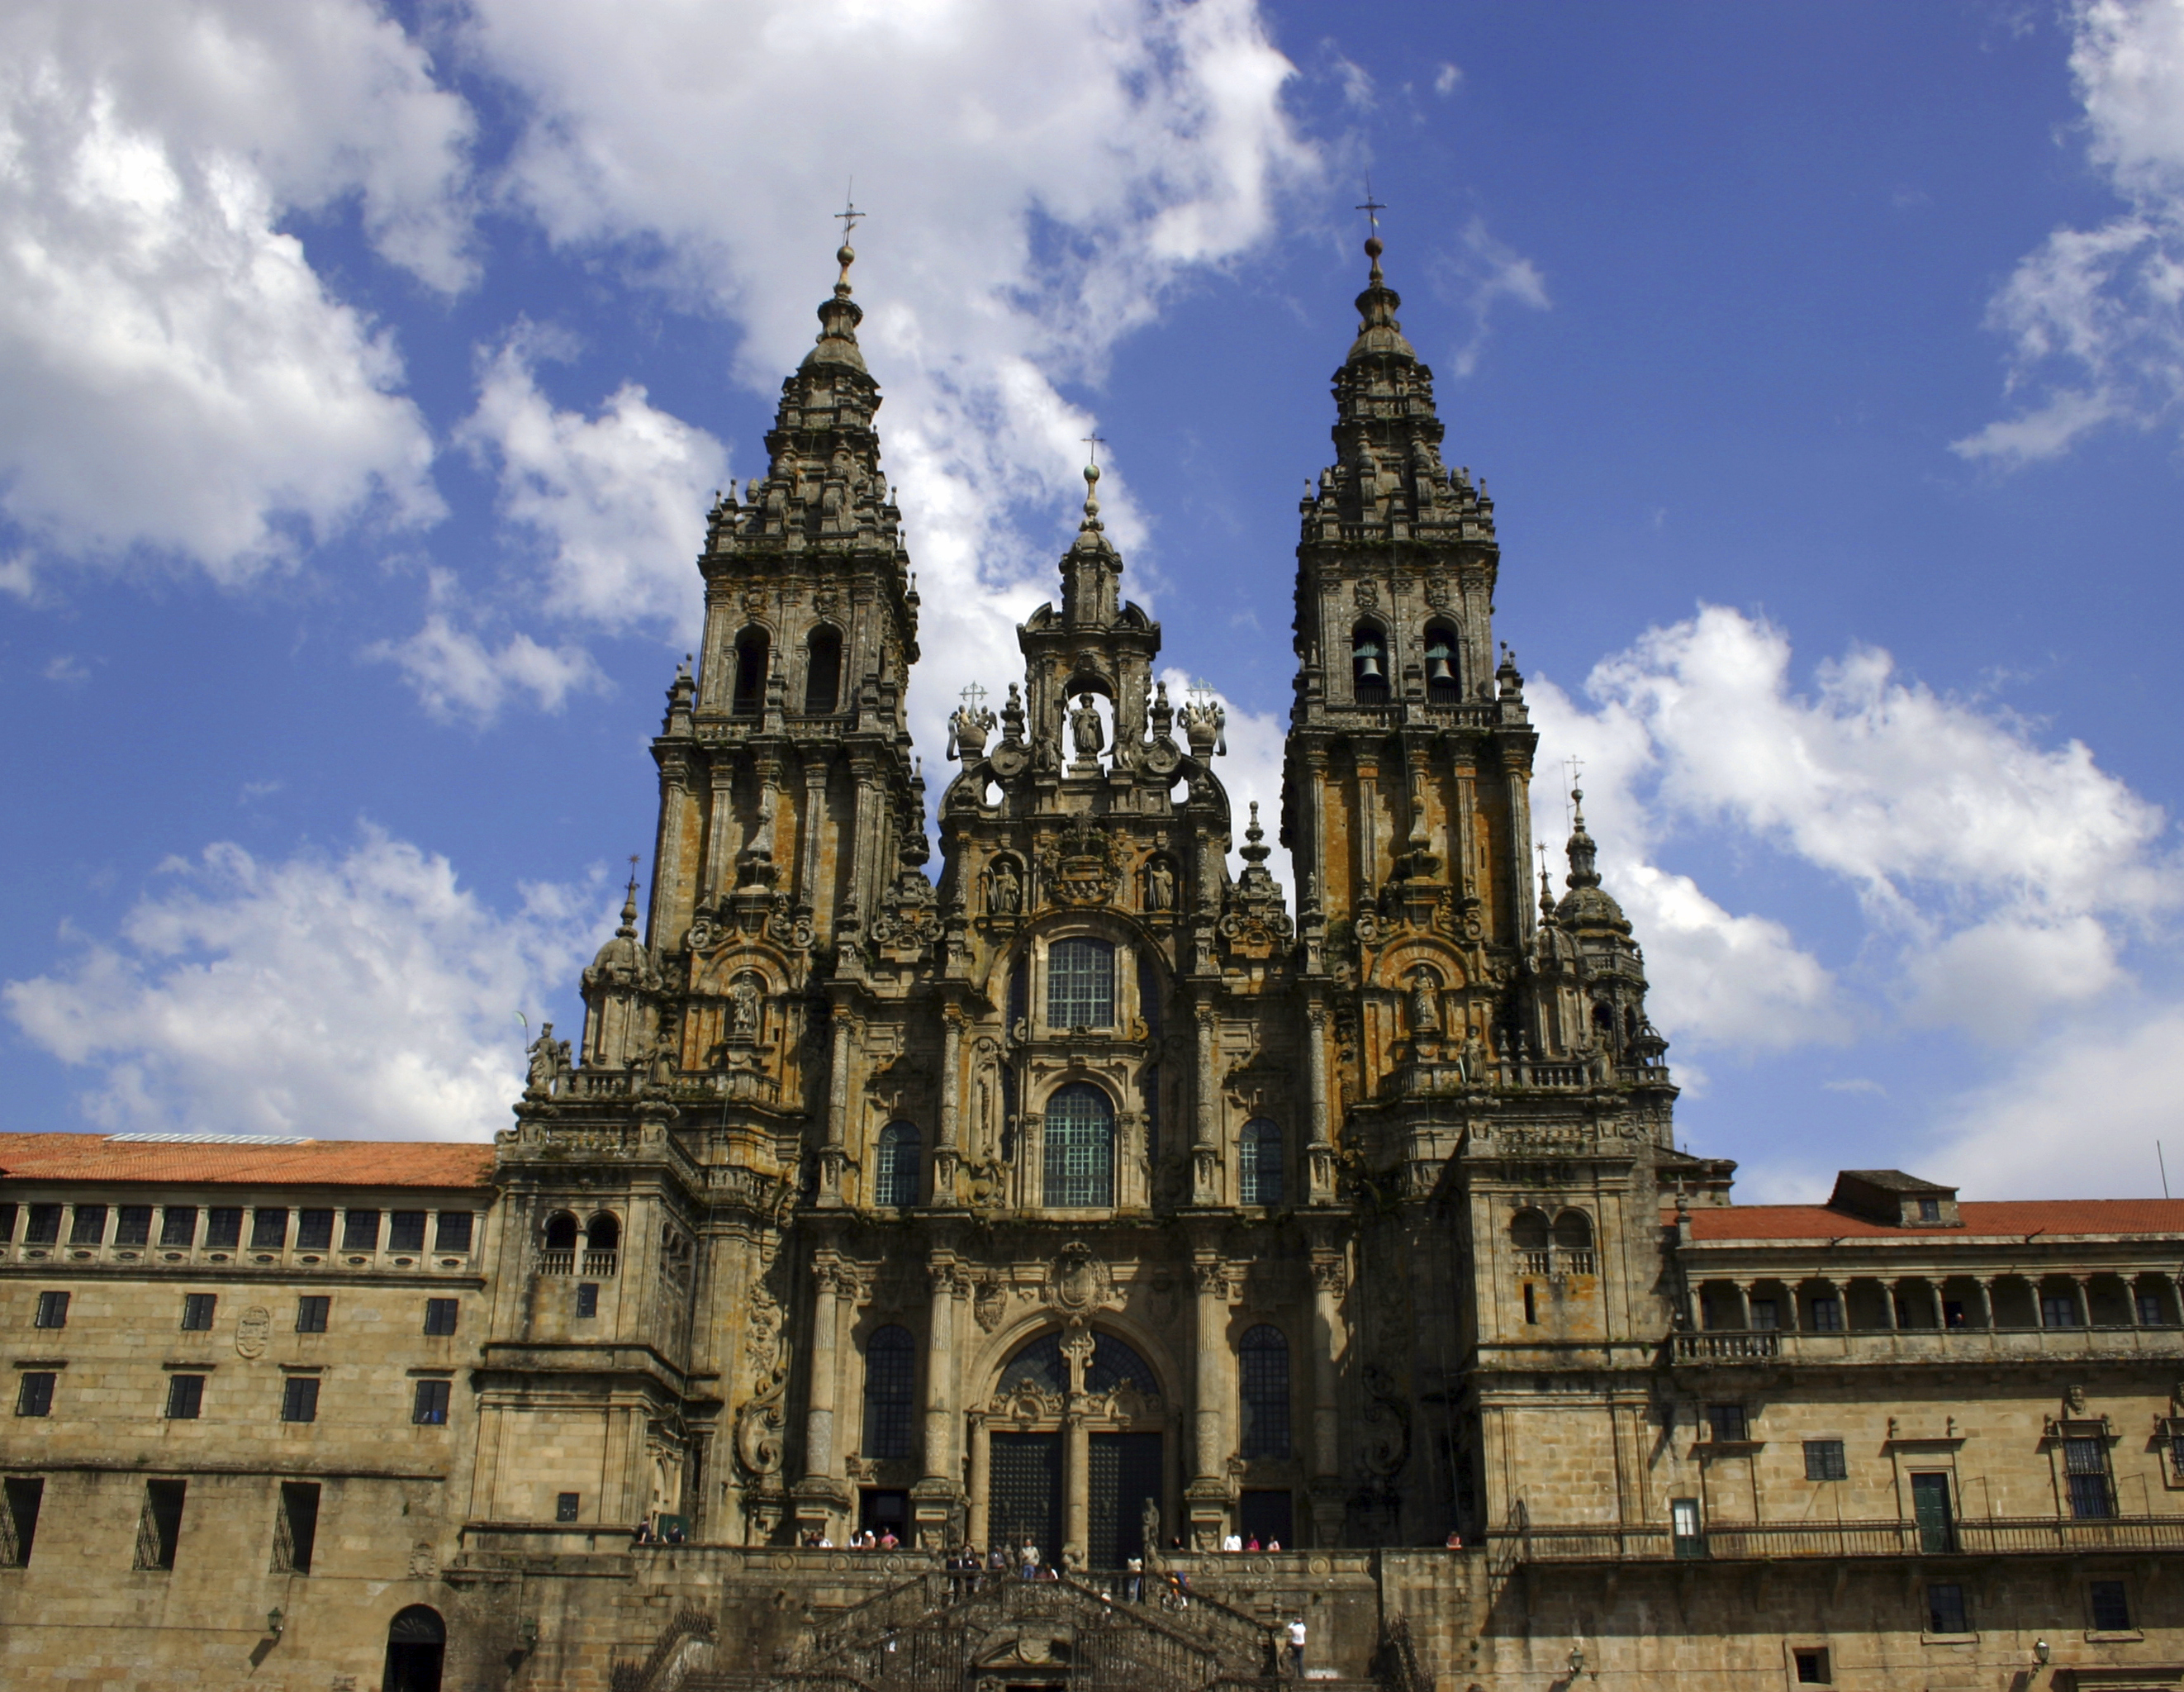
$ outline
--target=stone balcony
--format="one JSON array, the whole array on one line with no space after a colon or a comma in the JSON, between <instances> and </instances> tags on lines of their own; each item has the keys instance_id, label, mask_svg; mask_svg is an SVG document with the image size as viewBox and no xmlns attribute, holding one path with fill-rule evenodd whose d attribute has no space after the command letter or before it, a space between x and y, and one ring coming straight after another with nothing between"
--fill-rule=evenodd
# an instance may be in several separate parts
<instances>
[{"instance_id":1,"label":"stone balcony","mask_svg":"<svg viewBox=\"0 0 2184 1692\"><path fill-rule=\"evenodd\" d=\"M1714 1331L1671 1335L1670 1358L1680 1367L1703 1369L1759 1365L1979 1364L2010 1360L2184 1357L2184 1327L2171 1326L2092 1326L1911 1328L1816 1332L1776 1330Z\"/></svg>"},{"instance_id":2,"label":"stone balcony","mask_svg":"<svg viewBox=\"0 0 2184 1692\"><path fill-rule=\"evenodd\" d=\"M2184 1551L2184 1514L2080 1520L2064 1517L1996 1518L1925 1526L1912 1520L1848 1521L1841 1522L1709 1523L1702 1535L1677 1537L1666 1524L1513 1527L1488 1533L1492 1561L1501 1565L1669 1561L1761 1562L1788 1560L2086 1555Z\"/></svg>"}]
</instances>

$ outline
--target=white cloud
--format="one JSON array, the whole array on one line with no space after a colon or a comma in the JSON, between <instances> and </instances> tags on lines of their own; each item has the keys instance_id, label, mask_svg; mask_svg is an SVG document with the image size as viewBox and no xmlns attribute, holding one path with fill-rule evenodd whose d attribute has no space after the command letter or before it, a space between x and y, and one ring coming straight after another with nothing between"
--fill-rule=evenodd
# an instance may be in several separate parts
<instances>
[{"instance_id":1,"label":"white cloud","mask_svg":"<svg viewBox=\"0 0 2184 1692\"><path fill-rule=\"evenodd\" d=\"M2157 1139L2172 1156L2184 1142L2175 1103L2184 1089L2184 1005L2140 1004L2127 1013L2058 1030L2025 1051L2003 1077L1959 1102L1946 1123L1933 1166L1958 1170L1968 1197L2001 1198L2152 1196L2160 1192Z\"/></svg>"},{"instance_id":2,"label":"white cloud","mask_svg":"<svg viewBox=\"0 0 2184 1692\"><path fill-rule=\"evenodd\" d=\"M443 720L462 720L482 725L491 723L513 699L526 695L539 710L559 712L571 693L605 690L607 680L587 651L571 644L549 649L520 631L493 648L473 631L458 626L445 610L433 610L418 632L403 641L376 643L363 654L370 661L393 662L402 670L430 713Z\"/></svg>"},{"instance_id":3,"label":"white cloud","mask_svg":"<svg viewBox=\"0 0 2184 1692\"><path fill-rule=\"evenodd\" d=\"M2184 0L2081 0L2074 8L2070 68L2086 115L2087 153L2129 209L2092 229L2060 228L2024 260L1991 303L1986 321L2011 344L2010 393L2025 397L2022 409L1955 443L1958 454L2011 467L2063 453L2092 430L2114 421L2148 427L2184 410Z\"/></svg>"},{"instance_id":4,"label":"white cloud","mask_svg":"<svg viewBox=\"0 0 2184 1692\"><path fill-rule=\"evenodd\" d=\"M1505 302L1537 311L1552 309L1543 276L1533 262L1489 234L1482 220L1474 216L1467 223L1454 249L1435 260L1430 271L1433 288L1440 297L1466 312L1472 321L1471 333L1446 362L1451 374L1460 378L1472 374L1488 341L1494 310Z\"/></svg>"},{"instance_id":5,"label":"white cloud","mask_svg":"<svg viewBox=\"0 0 2184 1692\"><path fill-rule=\"evenodd\" d=\"M149 8L120 0L30 0L0 19L0 506L35 538L47 568L56 556L121 555L137 546L195 560L220 581L239 581L291 554L299 537L333 531L371 509L398 521L425 521L439 509L426 473L432 452L389 338L327 292L282 218L354 197L367 232L382 254L435 288L458 287L469 275L460 187L471 119L461 102L434 87L423 50L364 0L200 0Z\"/></svg>"},{"instance_id":6,"label":"white cloud","mask_svg":"<svg viewBox=\"0 0 2184 1692\"><path fill-rule=\"evenodd\" d=\"M1269 232L1275 193L1317 167L1280 104L1293 68L1271 45L1252 0L1106 0L1072 8L972 0L879 7L866 0L599 7L562 0L477 0L468 13L467 48L521 92L530 114L505 184L559 243L610 257L745 326L738 375L768 394L811 342L834 237L826 218L850 178L872 221L858 231L857 297L868 313L860 337L889 399L880 425L922 586L924 654L913 699L920 743L936 752L957 690L975 678L989 687L1020 671L1012 625L1054 589L1049 566L1064 542L1047 514L1072 501L1090 415L1061 398L1057 381L1095 378L1117 339L1150 320L1179 280L1243 251ZM1127 455L1100 484L1109 529L1127 550L1143 538L1128 491ZM687 547L665 567L688 569Z\"/></svg>"},{"instance_id":7,"label":"white cloud","mask_svg":"<svg viewBox=\"0 0 2184 1692\"><path fill-rule=\"evenodd\" d=\"M1654 864L1680 827L1770 847L1854 889L1867 916L1863 955L1897 1013L1992 1040L2020 1040L2044 1017L2103 998L2127 980L2119 954L2135 930L2175 907L2183 891L2163 812L2098 768L2082 743L2042 746L2025 723L1899 679L1886 653L1864 648L1819 667L1813 694L1791 689L1789 640L1771 624L1709 606L1600 663L1587 679L1588 712L1541 686L1542 773L1551 784L1566 752L1582 755L1588 816L1602 849L1604 871L1647 941L1665 1026L1681 1025L1697 1041L1747 1047L1840 1036L1850 1010L1823 969L1778 923L1730 915Z\"/></svg>"},{"instance_id":8,"label":"white cloud","mask_svg":"<svg viewBox=\"0 0 2184 1692\"><path fill-rule=\"evenodd\" d=\"M1463 74L1460 67L1452 62L1444 62L1438 69L1432 86L1435 93L1445 98L1452 94L1463 81Z\"/></svg>"},{"instance_id":9,"label":"white cloud","mask_svg":"<svg viewBox=\"0 0 2184 1692\"><path fill-rule=\"evenodd\" d=\"M33 1043L98 1077L81 1102L90 1118L106 1128L301 1133L322 1137L478 1139L506 1125L521 1071L519 1010L537 1016L546 993L565 983L604 931L610 900L558 886L526 887L521 909L503 916L460 885L448 860L371 830L346 855L262 862L233 844L214 845L194 864L174 861L127 917L115 941L86 941L63 969L4 987L8 1013Z\"/></svg>"},{"instance_id":10,"label":"white cloud","mask_svg":"<svg viewBox=\"0 0 2184 1692\"><path fill-rule=\"evenodd\" d=\"M521 331L484 363L478 405L456 436L482 461L497 466L503 516L535 534L546 550L546 611L616 631L644 624L662 625L677 639L694 637L701 622L702 584L694 561L703 543L706 511L727 476L727 450L711 435L650 405L644 388L627 383L609 397L595 417L553 407L534 377L535 337Z\"/></svg>"}]
</instances>

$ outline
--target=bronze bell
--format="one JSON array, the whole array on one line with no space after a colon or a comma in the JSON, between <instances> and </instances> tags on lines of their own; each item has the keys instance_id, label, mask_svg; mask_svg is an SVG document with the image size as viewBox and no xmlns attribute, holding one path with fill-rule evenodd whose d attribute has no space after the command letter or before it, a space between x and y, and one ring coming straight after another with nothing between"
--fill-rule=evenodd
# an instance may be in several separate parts
<instances>
[{"instance_id":1,"label":"bronze bell","mask_svg":"<svg viewBox=\"0 0 2184 1692\"><path fill-rule=\"evenodd\" d=\"M1360 656L1357 674L1359 680L1379 680L1383 677L1377 651L1368 649Z\"/></svg>"},{"instance_id":2,"label":"bronze bell","mask_svg":"<svg viewBox=\"0 0 2184 1692\"><path fill-rule=\"evenodd\" d=\"M1435 651L1428 654L1427 678L1429 684L1452 683L1455 679L1449 657L1445 651Z\"/></svg>"}]
</instances>

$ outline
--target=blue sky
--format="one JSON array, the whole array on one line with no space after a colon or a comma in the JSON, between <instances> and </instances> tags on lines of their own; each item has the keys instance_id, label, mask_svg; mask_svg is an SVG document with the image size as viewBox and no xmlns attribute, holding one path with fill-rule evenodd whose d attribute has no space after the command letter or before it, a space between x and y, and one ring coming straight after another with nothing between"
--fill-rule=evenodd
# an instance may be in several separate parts
<instances>
[{"instance_id":1,"label":"blue sky","mask_svg":"<svg viewBox=\"0 0 2184 1692\"><path fill-rule=\"evenodd\" d=\"M2180 425L2184 425L2184 4L1312 5L1236 0L578 6L566 0L376 6L358 0L16 0L0 12L0 637L13 914L0 933L11 1127L477 1136L505 1121L525 1016L576 1025L575 975L610 923L626 858L651 840L650 733L699 603L693 557L712 489L756 472L776 389L809 340L852 177L863 332L927 611L913 712L928 757L957 689L1015 675L1013 623L1047 595L1074 518L1084 434L1108 440L1102 503L1178 676L1206 677L1229 702L1232 795L1271 801L1277 789L1297 493L1328 458L1329 378L1351 334L1368 172L1408 334L1437 371L1450 458L1486 477L1505 547L1497 623L1530 677L1542 729L1540 832L1563 834L1563 759L1578 756L1609 883L1640 925L1692 1147L1743 1161L1747 1197L1809 1194L1838 1166L1897 1164L1986 1196L2158 1191L2154 1139L2184 1144L2184 982L2176 969Z\"/></svg>"}]
</instances>

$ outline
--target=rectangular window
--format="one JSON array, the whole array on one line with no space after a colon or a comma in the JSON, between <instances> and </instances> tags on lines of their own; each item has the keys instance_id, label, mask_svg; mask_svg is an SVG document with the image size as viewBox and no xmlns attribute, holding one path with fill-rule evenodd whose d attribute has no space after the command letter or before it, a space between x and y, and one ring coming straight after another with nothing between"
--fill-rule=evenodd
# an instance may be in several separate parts
<instances>
[{"instance_id":1,"label":"rectangular window","mask_svg":"<svg viewBox=\"0 0 2184 1692\"><path fill-rule=\"evenodd\" d=\"M2071 1516L2079 1520L2104 1520L2115 1515L2110 1480L2107 1441L2098 1436L2066 1438L2064 1444L2065 1472Z\"/></svg>"},{"instance_id":2,"label":"rectangular window","mask_svg":"<svg viewBox=\"0 0 2184 1692\"><path fill-rule=\"evenodd\" d=\"M59 1329L66 1326L70 1294L64 1291L47 1291L39 1293L33 1326L41 1329Z\"/></svg>"},{"instance_id":3,"label":"rectangular window","mask_svg":"<svg viewBox=\"0 0 2184 1692\"><path fill-rule=\"evenodd\" d=\"M1711 1404L1706 1409L1713 1441L1723 1443L1738 1443L1747 1441L1749 1436L1745 1409L1740 1404Z\"/></svg>"},{"instance_id":4,"label":"rectangular window","mask_svg":"<svg viewBox=\"0 0 2184 1692\"><path fill-rule=\"evenodd\" d=\"M192 1374L176 1374L170 1376L170 1388L165 1407L166 1418L171 1420L192 1420L200 1418L205 1379L204 1376Z\"/></svg>"},{"instance_id":5,"label":"rectangular window","mask_svg":"<svg viewBox=\"0 0 2184 1692\"><path fill-rule=\"evenodd\" d=\"M342 1248L346 1251L369 1252L378 1248L381 1214L377 1209L352 1209L345 1212Z\"/></svg>"},{"instance_id":6,"label":"rectangular window","mask_svg":"<svg viewBox=\"0 0 2184 1692\"><path fill-rule=\"evenodd\" d=\"M1048 950L1049 1002L1047 1022L1056 1029L1112 1027L1114 1020L1114 947L1107 941L1087 938L1072 938L1055 941Z\"/></svg>"},{"instance_id":7,"label":"rectangular window","mask_svg":"<svg viewBox=\"0 0 2184 1692\"><path fill-rule=\"evenodd\" d=\"M1932 1198L1921 1198L1917 1201L1919 1220L1923 1222L1936 1222L1941 1220L1941 1211L1939 1200Z\"/></svg>"},{"instance_id":8,"label":"rectangular window","mask_svg":"<svg viewBox=\"0 0 2184 1692\"><path fill-rule=\"evenodd\" d=\"M175 1567L187 1483L181 1480L154 1480L147 1482L145 1499L140 1519L134 1566L137 1570L170 1571Z\"/></svg>"},{"instance_id":9,"label":"rectangular window","mask_svg":"<svg viewBox=\"0 0 2184 1692\"><path fill-rule=\"evenodd\" d=\"M2137 1318L2139 1325L2150 1326L2164 1325L2164 1315L2159 1294L2141 1291L2136 1296Z\"/></svg>"},{"instance_id":10,"label":"rectangular window","mask_svg":"<svg viewBox=\"0 0 2184 1692\"><path fill-rule=\"evenodd\" d=\"M445 1380L427 1379L419 1381L416 1385L413 1410L413 1423L422 1425L445 1425L448 1419L451 1383Z\"/></svg>"},{"instance_id":11,"label":"rectangular window","mask_svg":"<svg viewBox=\"0 0 2184 1692\"><path fill-rule=\"evenodd\" d=\"M454 1298L428 1298L426 1302L423 1332L429 1336L451 1336L456 1332L460 1302Z\"/></svg>"},{"instance_id":12,"label":"rectangular window","mask_svg":"<svg viewBox=\"0 0 2184 1692\"><path fill-rule=\"evenodd\" d=\"M284 1381L281 1419L286 1423L310 1423L315 1421L320 1382L316 1376L289 1376Z\"/></svg>"},{"instance_id":13,"label":"rectangular window","mask_svg":"<svg viewBox=\"0 0 2184 1692\"><path fill-rule=\"evenodd\" d=\"M191 1293L184 1295L181 1328L187 1332L208 1332L213 1327L216 1304L216 1295L206 1293Z\"/></svg>"},{"instance_id":14,"label":"rectangular window","mask_svg":"<svg viewBox=\"0 0 2184 1692\"><path fill-rule=\"evenodd\" d=\"M439 1252L468 1254L472 1248L475 1214L468 1210L437 1212L435 1249Z\"/></svg>"},{"instance_id":15,"label":"rectangular window","mask_svg":"<svg viewBox=\"0 0 2184 1692\"><path fill-rule=\"evenodd\" d=\"M20 1207L14 1202L0 1203L0 1244L12 1243Z\"/></svg>"},{"instance_id":16,"label":"rectangular window","mask_svg":"<svg viewBox=\"0 0 2184 1692\"><path fill-rule=\"evenodd\" d=\"M2078 1315L2075 1299L2068 1294L2047 1294L2040 1298L2042 1326L2052 1328L2068 1328L2078 1326Z\"/></svg>"},{"instance_id":17,"label":"rectangular window","mask_svg":"<svg viewBox=\"0 0 2184 1692\"><path fill-rule=\"evenodd\" d=\"M394 1211L390 1214L387 1245L390 1250L400 1252L417 1252L423 1250L426 1234L426 1213L420 1211Z\"/></svg>"},{"instance_id":18,"label":"rectangular window","mask_svg":"<svg viewBox=\"0 0 2184 1692\"><path fill-rule=\"evenodd\" d=\"M105 1204L78 1204L74 1209L70 1242L72 1245L95 1246L104 1243L108 1209Z\"/></svg>"},{"instance_id":19,"label":"rectangular window","mask_svg":"<svg viewBox=\"0 0 2184 1692\"><path fill-rule=\"evenodd\" d=\"M328 1295L303 1295L298 1298L295 1330L298 1333L326 1333L331 1300Z\"/></svg>"},{"instance_id":20,"label":"rectangular window","mask_svg":"<svg viewBox=\"0 0 2184 1692\"><path fill-rule=\"evenodd\" d=\"M330 1248L332 1241L335 1214L332 1209L308 1209L299 1212L297 1246L302 1249L324 1250Z\"/></svg>"},{"instance_id":21,"label":"rectangular window","mask_svg":"<svg viewBox=\"0 0 2184 1692\"><path fill-rule=\"evenodd\" d=\"M1928 1631L1938 1634L1964 1634L1971 1632L1963 1589L1958 1583L1928 1583L1925 1590L1928 1615Z\"/></svg>"},{"instance_id":22,"label":"rectangular window","mask_svg":"<svg viewBox=\"0 0 2184 1692\"><path fill-rule=\"evenodd\" d=\"M1772 1331L1779 1329L1780 1323L1777 1302L1772 1299L1755 1299L1751 1301L1751 1328L1759 1331Z\"/></svg>"},{"instance_id":23,"label":"rectangular window","mask_svg":"<svg viewBox=\"0 0 2184 1692\"><path fill-rule=\"evenodd\" d=\"M1814 1297L1811 1302L1813 1327L1817 1332L1839 1332L1843 1331L1842 1305L1840 1298L1831 1295Z\"/></svg>"},{"instance_id":24,"label":"rectangular window","mask_svg":"<svg viewBox=\"0 0 2184 1692\"><path fill-rule=\"evenodd\" d=\"M1803 1442L1806 1479L1816 1482L1847 1480L1847 1464L1844 1444L1841 1440L1815 1440Z\"/></svg>"},{"instance_id":25,"label":"rectangular window","mask_svg":"<svg viewBox=\"0 0 2184 1692\"><path fill-rule=\"evenodd\" d=\"M1699 1501L1695 1499L1671 1499L1672 1539L1675 1555L1680 1558L1704 1557L1706 1550Z\"/></svg>"},{"instance_id":26,"label":"rectangular window","mask_svg":"<svg viewBox=\"0 0 2184 1692\"><path fill-rule=\"evenodd\" d=\"M1947 1471L1914 1472L1910 1477L1914 1517L1919 1529L1921 1552L1951 1555L1959 1549L1955 1537L1950 1477Z\"/></svg>"},{"instance_id":27,"label":"rectangular window","mask_svg":"<svg viewBox=\"0 0 2184 1692\"><path fill-rule=\"evenodd\" d=\"M577 1286L576 1316L582 1319L595 1318L598 1313L599 1287L598 1283L582 1282Z\"/></svg>"},{"instance_id":28,"label":"rectangular window","mask_svg":"<svg viewBox=\"0 0 2184 1692\"><path fill-rule=\"evenodd\" d=\"M209 1209L204 1245L213 1248L233 1248L240 1244L243 1210L239 1207L215 1207Z\"/></svg>"},{"instance_id":29,"label":"rectangular window","mask_svg":"<svg viewBox=\"0 0 2184 1692\"><path fill-rule=\"evenodd\" d=\"M320 1508L320 1488L317 1483L284 1482L281 1487L271 1572L308 1574L311 1569Z\"/></svg>"},{"instance_id":30,"label":"rectangular window","mask_svg":"<svg viewBox=\"0 0 2184 1692\"><path fill-rule=\"evenodd\" d=\"M2125 1582L2113 1580L2096 1580L2088 1583L2087 1589L2092 1628L2098 1632L2124 1632L2133 1627Z\"/></svg>"},{"instance_id":31,"label":"rectangular window","mask_svg":"<svg viewBox=\"0 0 2184 1692\"><path fill-rule=\"evenodd\" d=\"M43 1478L13 1476L4 1482L4 1509L0 1509L0 1566L25 1566L30 1562L42 1500Z\"/></svg>"},{"instance_id":32,"label":"rectangular window","mask_svg":"<svg viewBox=\"0 0 2184 1692\"><path fill-rule=\"evenodd\" d=\"M164 1248L189 1248L195 1242L198 1210L193 1206L170 1206L164 1210L159 1244Z\"/></svg>"},{"instance_id":33,"label":"rectangular window","mask_svg":"<svg viewBox=\"0 0 2184 1692\"><path fill-rule=\"evenodd\" d=\"M1796 1684L1825 1685L1830 1684L1829 1655L1826 1649L1797 1649L1792 1652Z\"/></svg>"},{"instance_id":34,"label":"rectangular window","mask_svg":"<svg viewBox=\"0 0 2184 1692\"><path fill-rule=\"evenodd\" d=\"M556 1494L555 1519L557 1522L576 1522L579 1518L580 1494L573 1492L564 1492Z\"/></svg>"},{"instance_id":35,"label":"rectangular window","mask_svg":"<svg viewBox=\"0 0 2184 1692\"><path fill-rule=\"evenodd\" d=\"M29 1207L29 1217L25 1236L25 1244L53 1244L58 1241L62 1207L57 1204L33 1204Z\"/></svg>"},{"instance_id":36,"label":"rectangular window","mask_svg":"<svg viewBox=\"0 0 2184 1692\"><path fill-rule=\"evenodd\" d=\"M254 1250L279 1250L287 1244L289 1211L285 1208L261 1208L253 1213L251 1246Z\"/></svg>"},{"instance_id":37,"label":"rectangular window","mask_svg":"<svg viewBox=\"0 0 2184 1692\"><path fill-rule=\"evenodd\" d=\"M153 1215L153 1207L125 1205L119 1208L114 1243L119 1246L143 1246L149 1244Z\"/></svg>"},{"instance_id":38,"label":"rectangular window","mask_svg":"<svg viewBox=\"0 0 2184 1692\"><path fill-rule=\"evenodd\" d=\"M20 1377L15 1410L17 1416L45 1417L50 1415L57 1375L52 1371L26 1371Z\"/></svg>"}]
</instances>

